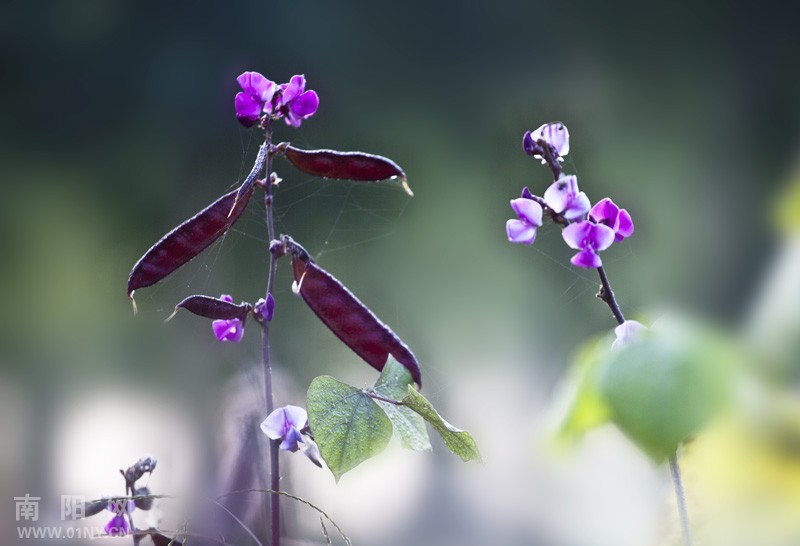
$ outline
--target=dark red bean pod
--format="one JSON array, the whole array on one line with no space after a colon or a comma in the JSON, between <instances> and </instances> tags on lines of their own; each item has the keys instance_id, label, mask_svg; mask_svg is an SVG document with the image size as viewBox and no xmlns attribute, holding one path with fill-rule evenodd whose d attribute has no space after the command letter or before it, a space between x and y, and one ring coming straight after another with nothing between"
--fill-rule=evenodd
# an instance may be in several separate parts
<instances>
[{"instance_id":1,"label":"dark red bean pod","mask_svg":"<svg viewBox=\"0 0 800 546\"><path fill-rule=\"evenodd\" d=\"M176 539L154 531L148 533L155 546L182 546L182 541Z\"/></svg>"},{"instance_id":2,"label":"dark red bean pod","mask_svg":"<svg viewBox=\"0 0 800 546\"><path fill-rule=\"evenodd\" d=\"M170 318L180 309L185 309L193 314L214 320L222 320L245 319L252 308L252 306L248 303L235 304L224 300L203 295L194 295L186 298L175 306L175 312Z\"/></svg>"},{"instance_id":3,"label":"dark red bean pod","mask_svg":"<svg viewBox=\"0 0 800 546\"><path fill-rule=\"evenodd\" d=\"M390 179L399 178L405 191L413 197L404 172L394 161L384 157L360 152L345 152L330 150L303 150L287 145L283 150L284 155L296 168L308 174L325 178L349 180L368 182L375 182Z\"/></svg>"},{"instance_id":4,"label":"dark red bean pod","mask_svg":"<svg viewBox=\"0 0 800 546\"><path fill-rule=\"evenodd\" d=\"M383 323L339 281L317 265L303 248L288 237L281 236L287 253L291 253L293 272L297 291L312 310L329 329L343 342L375 369L382 370L390 354L408 369L416 383L421 386L421 373L416 358L405 343L389 328Z\"/></svg>"},{"instance_id":5,"label":"dark red bean pod","mask_svg":"<svg viewBox=\"0 0 800 546\"><path fill-rule=\"evenodd\" d=\"M144 254L132 269L128 281L127 290L128 296L132 299L135 290L155 284L191 260L209 246L221 236L239 219L246 207L255 187L251 185L244 195L237 197L238 190L227 193L207 207L168 233Z\"/></svg>"}]
</instances>

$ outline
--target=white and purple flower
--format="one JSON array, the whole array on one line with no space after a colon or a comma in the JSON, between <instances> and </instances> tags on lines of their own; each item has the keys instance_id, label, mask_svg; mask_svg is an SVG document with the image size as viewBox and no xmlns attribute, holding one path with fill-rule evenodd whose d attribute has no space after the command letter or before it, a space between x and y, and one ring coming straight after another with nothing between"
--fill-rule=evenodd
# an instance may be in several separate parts
<instances>
[{"instance_id":1,"label":"white and purple flower","mask_svg":"<svg viewBox=\"0 0 800 546\"><path fill-rule=\"evenodd\" d=\"M280 449L293 452L301 448L297 445L304 442L301 431L306 426L308 419L307 411L299 406L288 405L283 407L275 409L261 424L261 429L271 440L281 440Z\"/></svg>"},{"instance_id":2,"label":"white and purple flower","mask_svg":"<svg viewBox=\"0 0 800 546\"><path fill-rule=\"evenodd\" d=\"M595 205L589 213L589 218L599 224L605 225L615 231L615 242L619 242L632 235L634 231L634 227L631 216L626 209L621 209L609 198L604 198Z\"/></svg>"},{"instance_id":3,"label":"white and purple flower","mask_svg":"<svg viewBox=\"0 0 800 546\"><path fill-rule=\"evenodd\" d=\"M212 327L213 331L218 340L222 342L232 342L237 343L241 341L244 335L244 319L235 318L235 319L226 320L222 319L212 321ZM231 303L233 303L233 298L229 295L220 295L221 300Z\"/></svg>"},{"instance_id":4,"label":"white and purple flower","mask_svg":"<svg viewBox=\"0 0 800 546\"><path fill-rule=\"evenodd\" d=\"M537 228L542 225L542 220L543 210L539 203L527 197L521 197L510 201L511 207L517 215L519 219L508 219L506 226L506 230L509 241L519 243L531 245L535 241Z\"/></svg>"},{"instance_id":5,"label":"white and purple flower","mask_svg":"<svg viewBox=\"0 0 800 546\"><path fill-rule=\"evenodd\" d=\"M543 144L550 146L559 161L563 161L563 157L569 153L569 133L567 127L561 122L546 123L534 131L527 131L523 137L523 149L529 155L533 155L536 159L541 159L543 164L546 162L544 158L545 151Z\"/></svg>"},{"instance_id":6,"label":"white and purple flower","mask_svg":"<svg viewBox=\"0 0 800 546\"><path fill-rule=\"evenodd\" d=\"M591 207L591 204L586 194L579 190L576 175L562 175L545 191L544 200L548 207L568 220L574 220L584 217Z\"/></svg>"},{"instance_id":7,"label":"white and purple flower","mask_svg":"<svg viewBox=\"0 0 800 546\"><path fill-rule=\"evenodd\" d=\"M597 253L608 248L614 241L615 234L614 230L603 224L596 224L590 221L581 221L569 225L563 229L562 234L563 239L571 248L581 250L569 260L575 266L588 269L602 267L602 261Z\"/></svg>"}]
</instances>

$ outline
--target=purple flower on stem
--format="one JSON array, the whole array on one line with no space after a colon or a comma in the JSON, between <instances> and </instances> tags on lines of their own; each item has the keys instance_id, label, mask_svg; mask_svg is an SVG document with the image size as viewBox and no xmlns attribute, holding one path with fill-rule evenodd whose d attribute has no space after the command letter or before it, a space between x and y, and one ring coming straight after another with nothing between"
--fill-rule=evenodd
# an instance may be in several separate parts
<instances>
[{"instance_id":1,"label":"purple flower on stem","mask_svg":"<svg viewBox=\"0 0 800 546\"><path fill-rule=\"evenodd\" d=\"M274 98L273 110L278 114L284 116L286 124L295 127L299 127L302 121L316 113L319 103L319 99L317 93L312 90L305 91L306 82L304 75L296 75L291 78L290 82L280 86L280 91Z\"/></svg>"},{"instance_id":2,"label":"purple flower on stem","mask_svg":"<svg viewBox=\"0 0 800 546\"><path fill-rule=\"evenodd\" d=\"M582 217L588 212L591 207L590 201L584 192L579 191L576 175L562 175L559 179L552 184L546 191L544 195L544 200L548 207L568 220L574 220Z\"/></svg>"},{"instance_id":3,"label":"purple flower on stem","mask_svg":"<svg viewBox=\"0 0 800 546\"><path fill-rule=\"evenodd\" d=\"M587 221L583 221L571 224L562 230L562 238L572 248L581 251L571 258L571 263L575 266L588 269L602 267L602 262L597 252L607 249L614 242L614 231L607 226Z\"/></svg>"},{"instance_id":4,"label":"purple flower on stem","mask_svg":"<svg viewBox=\"0 0 800 546\"><path fill-rule=\"evenodd\" d=\"M647 330L646 326L639 322L634 320L627 320L615 328L616 339L612 344L612 348L621 348L632 343L640 338L643 332Z\"/></svg>"},{"instance_id":5,"label":"purple flower on stem","mask_svg":"<svg viewBox=\"0 0 800 546\"><path fill-rule=\"evenodd\" d=\"M271 293L268 293L266 301L262 308L262 315L267 322L272 321L274 314L275 302L274 298Z\"/></svg>"},{"instance_id":6,"label":"purple flower on stem","mask_svg":"<svg viewBox=\"0 0 800 546\"><path fill-rule=\"evenodd\" d=\"M542 219L543 211L541 206L535 201L528 198L522 197L510 201L511 207L517 215L519 219L508 219L506 226L506 230L509 241L516 243L531 244L535 241L537 228L542 225Z\"/></svg>"},{"instance_id":7,"label":"purple flower on stem","mask_svg":"<svg viewBox=\"0 0 800 546\"><path fill-rule=\"evenodd\" d=\"M228 320L216 320L212 322L212 327L214 334L220 342L232 342L237 343L242 340L244 333L244 320L237 318ZM229 295L221 295L220 299L233 304L233 298Z\"/></svg>"},{"instance_id":8,"label":"purple flower on stem","mask_svg":"<svg viewBox=\"0 0 800 546\"><path fill-rule=\"evenodd\" d=\"M559 160L563 162L563 157L569 153L569 134L568 130L564 124L560 122L555 122L542 125L534 131L527 131L523 137L523 148L526 154L531 155L545 163L543 156L545 152L543 145L549 145Z\"/></svg>"},{"instance_id":9,"label":"purple flower on stem","mask_svg":"<svg viewBox=\"0 0 800 546\"><path fill-rule=\"evenodd\" d=\"M598 224L602 224L607 226L614 230L615 234L615 242L619 242L628 237L634 232L634 226L630 215L625 209L621 209L609 198L604 198L593 207L589 213L589 218Z\"/></svg>"},{"instance_id":10,"label":"purple flower on stem","mask_svg":"<svg viewBox=\"0 0 800 546\"><path fill-rule=\"evenodd\" d=\"M125 501L121 500L108 503L107 509L115 514L104 528L105 533L110 536L123 536L129 534L131 530L130 525L127 519L127 513L132 511L136 508L132 500Z\"/></svg>"},{"instance_id":11,"label":"purple flower on stem","mask_svg":"<svg viewBox=\"0 0 800 546\"><path fill-rule=\"evenodd\" d=\"M245 72L236 79L243 90L235 96L235 107L238 121L247 127L252 127L264 114L272 114L272 99L278 89L276 84L257 72Z\"/></svg>"},{"instance_id":12,"label":"purple flower on stem","mask_svg":"<svg viewBox=\"0 0 800 546\"><path fill-rule=\"evenodd\" d=\"M273 411L261 424L261 430L272 440L281 440L280 449L288 451L295 452L301 447L297 444L305 442L300 431L306 426L308 418L306 410L300 407L288 405Z\"/></svg>"}]
</instances>

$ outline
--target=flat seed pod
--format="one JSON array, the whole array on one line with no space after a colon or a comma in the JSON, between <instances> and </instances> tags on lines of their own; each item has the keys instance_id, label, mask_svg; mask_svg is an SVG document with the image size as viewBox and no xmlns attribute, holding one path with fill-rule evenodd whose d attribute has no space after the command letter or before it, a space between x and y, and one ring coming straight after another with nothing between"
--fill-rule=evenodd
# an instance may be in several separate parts
<instances>
[{"instance_id":1,"label":"flat seed pod","mask_svg":"<svg viewBox=\"0 0 800 546\"><path fill-rule=\"evenodd\" d=\"M235 304L224 300L203 295L194 295L186 298L175 306L175 312L172 316L180 309L185 309L193 314L214 320L222 320L245 319L251 309L251 305L247 303Z\"/></svg>"},{"instance_id":2,"label":"flat seed pod","mask_svg":"<svg viewBox=\"0 0 800 546\"><path fill-rule=\"evenodd\" d=\"M308 174L325 178L372 182L399 178L405 190L410 196L414 196L408 184L404 171L390 159L381 156L358 152L345 152L330 150L302 150L289 145L283 150L285 156L296 168Z\"/></svg>"},{"instance_id":3,"label":"flat seed pod","mask_svg":"<svg viewBox=\"0 0 800 546\"><path fill-rule=\"evenodd\" d=\"M127 287L128 296L132 299L135 290L155 284L166 277L199 254L226 232L240 217L245 209L255 188L251 185L244 195L237 197L238 190L227 193L207 207L168 233L144 254L142 258L135 264L130 274Z\"/></svg>"},{"instance_id":4,"label":"flat seed pod","mask_svg":"<svg viewBox=\"0 0 800 546\"><path fill-rule=\"evenodd\" d=\"M319 267L302 247L289 238L284 236L282 241L291 255L293 272L297 291L312 310L329 329L343 342L375 369L381 371L385 365L390 354L408 369L415 382L421 386L421 372L415 357L406 344L389 328L383 323L339 281L327 272Z\"/></svg>"}]
</instances>

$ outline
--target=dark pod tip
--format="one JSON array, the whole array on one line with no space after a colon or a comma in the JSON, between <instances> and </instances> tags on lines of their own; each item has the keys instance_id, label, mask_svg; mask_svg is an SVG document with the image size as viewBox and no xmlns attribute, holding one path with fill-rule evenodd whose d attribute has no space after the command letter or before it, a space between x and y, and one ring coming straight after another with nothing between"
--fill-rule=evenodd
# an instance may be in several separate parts
<instances>
[{"instance_id":1,"label":"dark pod tip","mask_svg":"<svg viewBox=\"0 0 800 546\"><path fill-rule=\"evenodd\" d=\"M186 298L180 302L175 307L175 311L165 321L169 321L177 313L179 309L184 309L196 315L215 320L245 319L252 308L249 303L234 304L225 300L203 295L194 295Z\"/></svg>"},{"instance_id":2,"label":"dark pod tip","mask_svg":"<svg viewBox=\"0 0 800 546\"><path fill-rule=\"evenodd\" d=\"M238 189L222 196L207 207L169 232L146 252L133 268L128 279L127 294L132 299L135 290L156 284L199 254L226 232L240 217L244 211L255 187L251 185L244 195L238 196Z\"/></svg>"},{"instance_id":3,"label":"dark pod tip","mask_svg":"<svg viewBox=\"0 0 800 546\"><path fill-rule=\"evenodd\" d=\"M411 196L413 195L404 172L394 161L381 156L359 152L346 152L331 150L304 150L288 145L283 149L284 156L297 168L308 174L325 178L360 181L365 182L375 182L391 179L399 179L405 191Z\"/></svg>"},{"instance_id":4,"label":"dark pod tip","mask_svg":"<svg viewBox=\"0 0 800 546\"><path fill-rule=\"evenodd\" d=\"M302 247L287 237L281 238L292 257L292 268L295 281L293 290L298 293L317 316L340 340L375 369L382 371L390 355L407 368L415 382L421 386L421 373L417 360L407 345L366 306L339 281L317 265Z\"/></svg>"}]
</instances>

